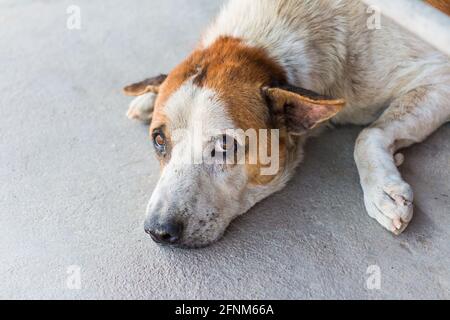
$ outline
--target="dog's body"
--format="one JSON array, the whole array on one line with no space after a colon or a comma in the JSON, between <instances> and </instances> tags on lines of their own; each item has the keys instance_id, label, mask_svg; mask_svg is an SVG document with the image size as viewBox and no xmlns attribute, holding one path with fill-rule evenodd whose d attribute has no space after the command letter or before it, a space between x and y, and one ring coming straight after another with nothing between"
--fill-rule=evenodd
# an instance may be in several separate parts
<instances>
[{"instance_id":1,"label":"dog's body","mask_svg":"<svg viewBox=\"0 0 450 320\"><path fill-rule=\"evenodd\" d=\"M257 202L283 187L302 158L304 141L329 120L335 124L371 125L361 133L356 143L355 158L361 179L368 214L390 231L398 235L405 229L412 217L413 192L396 168L403 159L398 150L423 140L440 126L450 120L450 64L448 58L402 30L386 19L382 19L380 28L369 28L367 8L357 0L231 0L204 35L196 51L167 77L153 78L126 88L127 94L140 96L130 105L128 116L148 120L153 115L151 130L153 138L163 143L164 153L159 154L163 167L162 176L149 203L147 229L156 240L188 246L202 246L218 239L232 219L246 211ZM257 170L262 164L226 166L181 165L179 160L185 157L187 141L173 135L177 128L193 129L196 121L201 121L208 130L276 128L280 130L280 170L276 175L264 176ZM333 100L327 96L343 98L346 102L344 109L341 100ZM179 226L165 226L175 219ZM321 94L315 95L299 87ZM201 148L211 147L206 142Z\"/></svg>"}]
</instances>

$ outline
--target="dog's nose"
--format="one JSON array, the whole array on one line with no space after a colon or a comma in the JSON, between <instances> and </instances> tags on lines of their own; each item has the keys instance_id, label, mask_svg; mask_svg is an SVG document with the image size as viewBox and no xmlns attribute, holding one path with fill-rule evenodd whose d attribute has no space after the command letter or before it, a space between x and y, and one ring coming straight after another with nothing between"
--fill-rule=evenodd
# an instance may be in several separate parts
<instances>
[{"instance_id":1,"label":"dog's nose","mask_svg":"<svg viewBox=\"0 0 450 320\"><path fill-rule=\"evenodd\" d=\"M165 223L154 226L145 226L145 232L149 234L153 241L163 244L168 244L173 245L178 243L181 237L183 226L180 222L171 221Z\"/></svg>"}]
</instances>

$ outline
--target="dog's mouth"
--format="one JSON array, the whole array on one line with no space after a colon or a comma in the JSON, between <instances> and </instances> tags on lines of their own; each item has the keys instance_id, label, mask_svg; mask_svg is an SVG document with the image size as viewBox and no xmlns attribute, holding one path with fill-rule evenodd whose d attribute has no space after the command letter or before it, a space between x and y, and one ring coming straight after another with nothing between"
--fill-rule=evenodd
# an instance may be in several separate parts
<instances>
[{"instance_id":1,"label":"dog's mouth","mask_svg":"<svg viewBox=\"0 0 450 320\"><path fill-rule=\"evenodd\" d=\"M172 244L168 243L160 242L152 238L153 241L158 245L164 248L171 248L188 250L192 249L192 250L205 248L215 244L217 242L222 238L221 234L217 239L209 240L210 241L198 240L188 240L186 241L182 240L179 242Z\"/></svg>"},{"instance_id":2,"label":"dog's mouth","mask_svg":"<svg viewBox=\"0 0 450 320\"><path fill-rule=\"evenodd\" d=\"M189 221L183 223L177 222L167 222L164 224L153 225L146 223L145 227L145 231L155 243L163 247L171 247L185 249L197 249L204 248L213 244L221 239L226 230L226 226L218 222L221 221L214 216L208 219Z\"/></svg>"}]
</instances>

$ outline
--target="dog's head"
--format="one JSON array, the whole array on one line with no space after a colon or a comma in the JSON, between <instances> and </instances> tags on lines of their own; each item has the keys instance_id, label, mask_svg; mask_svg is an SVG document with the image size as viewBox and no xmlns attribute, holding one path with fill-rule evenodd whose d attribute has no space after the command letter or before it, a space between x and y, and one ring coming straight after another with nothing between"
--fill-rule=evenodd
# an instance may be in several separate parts
<instances>
[{"instance_id":1,"label":"dog's head","mask_svg":"<svg viewBox=\"0 0 450 320\"><path fill-rule=\"evenodd\" d=\"M343 107L343 101L330 99L304 89L288 86L284 70L261 49L250 48L237 39L221 38L210 47L197 50L167 76L160 76L126 87L125 91L131 95L150 94L154 99L154 108L150 130L150 137L161 166L161 176L148 204L145 229L156 242L187 247L199 247L207 245L219 239L232 220L249 209L256 203L284 186L301 157L300 142L307 132L336 114Z\"/></svg>"}]
</instances>

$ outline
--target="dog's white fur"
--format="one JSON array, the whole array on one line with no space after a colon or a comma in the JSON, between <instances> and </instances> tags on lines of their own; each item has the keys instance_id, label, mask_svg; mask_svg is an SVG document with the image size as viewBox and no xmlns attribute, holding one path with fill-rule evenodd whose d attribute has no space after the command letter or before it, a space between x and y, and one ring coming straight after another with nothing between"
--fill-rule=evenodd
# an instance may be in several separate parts
<instances>
[{"instance_id":1,"label":"dog's white fur","mask_svg":"<svg viewBox=\"0 0 450 320\"><path fill-rule=\"evenodd\" d=\"M403 231L412 217L413 194L409 185L402 179L393 159L393 154L399 149L421 141L443 124L450 119L450 64L448 58L406 33L386 19L382 20L381 29L369 30L367 26L368 13L365 6L356 0L272 1L232 0L224 9L219 17L203 38L203 45L208 46L221 36L227 35L243 39L247 44L264 48L287 70L289 81L297 86L338 97L344 97L347 102L346 108L332 120L336 123L369 124L377 119L370 128L363 131L356 144L355 156L365 196L365 202L368 213L386 228L395 233ZM389 106L378 119L379 113Z\"/></svg>"},{"instance_id":2,"label":"dog's white fur","mask_svg":"<svg viewBox=\"0 0 450 320\"><path fill-rule=\"evenodd\" d=\"M211 182L210 173L215 167L202 162L203 152L214 148L214 142L208 134L235 127L233 121L226 116L223 104L213 90L197 87L190 79L173 93L166 103L165 112L169 120L173 148L170 162L163 168L160 179L148 204L147 213L158 212L158 221L165 221L170 219L173 214L171 208L177 208L178 218L189 217L190 222L185 224L184 236L183 241L186 245L197 246L205 244L214 239L218 238L234 216L232 212L239 211L240 203L232 200L237 198L240 190L245 183L244 175L241 168L237 168L232 172L227 172L227 179L221 179L222 172L213 172L217 179ZM221 210L220 219L216 211L221 202L227 202L227 206ZM193 211L196 215L189 215ZM226 194L221 191L228 190Z\"/></svg>"},{"instance_id":3,"label":"dog's white fur","mask_svg":"<svg viewBox=\"0 0 450 320\"><path fill-rule=\"evenodd\" d=\"M284 68L291 84L324 94L346 99L346 108L330 121L337 124L371 125L360 134L355 147L355 158L361 180L366 208L370 216L391 232L398 234L404 230L412 218L413 193L410 186L403 180L396 166L402 161L402 155L395 155L400 149L422 141L440 126L450 120L450 63L448 58L404 31L383 17L380 29L369 29L367 25L368 14L365 6L358 0L231 0L223 9L220 15L203 36L200 46L207 47L220 37L229 36L241 39L249 46L264 48L272 58ZM280 189L292 174L295 166L301 159L301 147L298 156L292 160L287 173L268 186L258 188L242 207L241 211L246 210L262 198ZM153 102L150 96L143 100L135 100L132 114L151 109L148 105ZM174 99L184 99L189 95L185 95Z\"/></svg>"}]
</instances>

